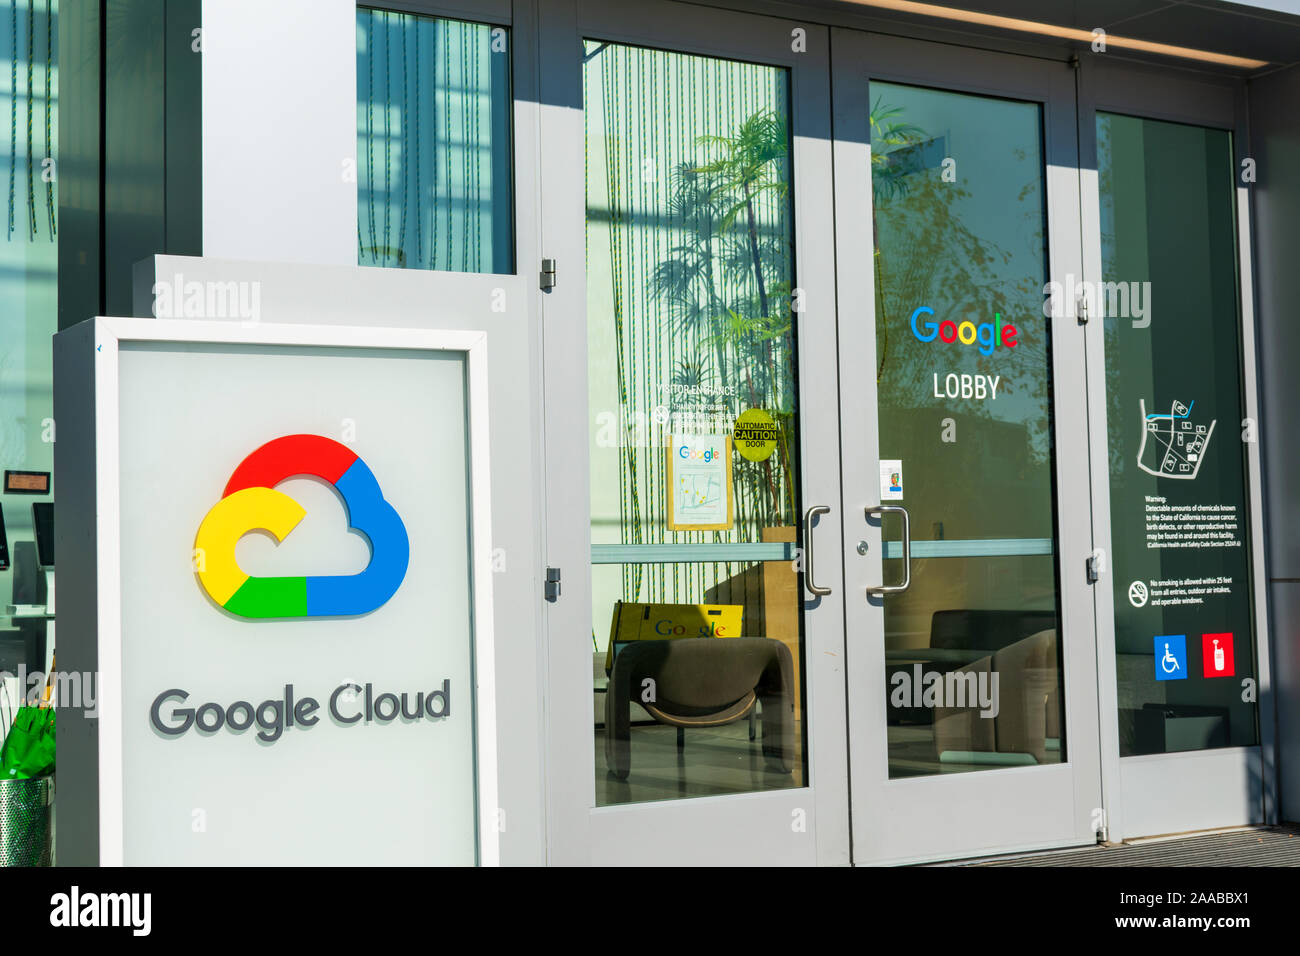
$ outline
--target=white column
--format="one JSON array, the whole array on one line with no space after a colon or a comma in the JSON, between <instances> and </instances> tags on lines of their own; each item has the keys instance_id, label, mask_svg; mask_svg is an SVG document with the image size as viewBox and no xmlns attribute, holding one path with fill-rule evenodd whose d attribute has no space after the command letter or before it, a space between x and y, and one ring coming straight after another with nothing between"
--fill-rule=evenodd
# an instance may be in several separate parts
<instances>
[{"instance_id":1,"label":"white column","mask_svg":"<svg viewBox=\"0 0 1300 956\"><path fill-rule=\"evenodd\" d=\"M355 0L202 0L203 254L210 257L356 265L356 39Z\"/></svg>"}]
</instances>

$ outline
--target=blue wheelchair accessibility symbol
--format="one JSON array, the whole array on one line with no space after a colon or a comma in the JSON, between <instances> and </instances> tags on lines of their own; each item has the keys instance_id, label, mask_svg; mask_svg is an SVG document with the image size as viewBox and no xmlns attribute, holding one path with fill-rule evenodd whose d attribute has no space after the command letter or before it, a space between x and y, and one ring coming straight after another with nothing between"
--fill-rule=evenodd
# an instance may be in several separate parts
<instances>
[{"instance_id":1,"label":"blue wheelchair accessibility symbol","mask_svg":"<svg viewBox=\"0 0 1300 956\"><path fill-rule=\"evenodd\" d=\"M1155 677L1157 681L1187 679L1186 635L1167 635L1154 637Z\"/></svg>"}]
</instances>

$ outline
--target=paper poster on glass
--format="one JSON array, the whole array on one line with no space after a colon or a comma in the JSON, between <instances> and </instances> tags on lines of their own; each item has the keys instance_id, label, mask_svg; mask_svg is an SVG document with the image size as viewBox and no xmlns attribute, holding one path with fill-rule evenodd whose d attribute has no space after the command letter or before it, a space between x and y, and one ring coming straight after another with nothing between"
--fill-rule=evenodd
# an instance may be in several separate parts
<instances>
[{"instance_id":1,"label":"paper poster on glass","mask_svg":"<svg viewBox=\"0 0 1300 956\"><path fill-rule=\"evenodd\" d=\"M902 467L902 462L898 459L881 459L880 464L880 501L896 500L903 500Z\"/></svg>"},{"instance_id":2,"label":"paper poster on glass","mask_svg":"<svg viewBox=\"0 0 1300 956\"><path fill-rule=\"evenodd\" d=\"M733 524L732 440L729 435L669 435L666 474L668 498L667 526L671 530L729 530Z\"/></svg>"}]
</instances>

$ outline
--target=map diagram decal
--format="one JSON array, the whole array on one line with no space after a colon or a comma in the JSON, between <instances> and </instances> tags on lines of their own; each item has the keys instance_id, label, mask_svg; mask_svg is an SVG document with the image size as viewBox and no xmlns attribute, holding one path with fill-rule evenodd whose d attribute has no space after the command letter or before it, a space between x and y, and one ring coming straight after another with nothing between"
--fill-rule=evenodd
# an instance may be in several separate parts
<instances>
[{"instance_id":1,"label":"map diagram decal","mask_svg":"<svg viewBox=\"0 0 1300 956\"><path fill-rule=\"evenodd\" d=\"M1139 405L1142 422L1142 436L1137 458L1138 467L1150 474L1160 477L1188 480L1196 478L1210 441L1217 420L1211 420L1208 426L1195 423L1191 417L1194 400L1186 404L1176 400L1172 402L1170 414L1147 414L1145 400L1140 398Z\"/></svg>"}]
</instances>

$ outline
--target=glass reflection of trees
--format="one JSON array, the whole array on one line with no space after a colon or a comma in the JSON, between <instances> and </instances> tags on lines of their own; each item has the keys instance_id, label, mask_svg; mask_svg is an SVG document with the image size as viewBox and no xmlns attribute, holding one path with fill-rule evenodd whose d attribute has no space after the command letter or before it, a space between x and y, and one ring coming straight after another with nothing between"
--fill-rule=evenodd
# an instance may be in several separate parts
<instances>
[{"instance_id":1,"label":"glass reflection of trees","mask_svg":"<svg viewBox=\"0 0 1300 956\"><path fill-rule=\"evenodd\" d=\"M1051 459L1050 422L1047 414L1048 378L1047 322L1042 310L1046 257L1041 163L1034 147L1007 145L1002 177L1024 167L1028 176L1014 197L1023 222L1018 236L991 238L988 226L970 222L972 192L957 162L948 167L958 174L945 179L947 137L933 134L907 120L907 108L889 103L880 95L871 107L874 257L876 273L877 377L883 406L901 407L907 394L929 395L930 375L936 370L936 353L913 339L909 319L918 306L935 308L934 321L993 323L995 313L1028 333L1020 347L983 356L975 346L955 351L949 369L1000 377L999 394L1012 402L966 402L962 413L1012 423L1025 430L1032 462L1045 466ZM1027 251L1043 264L1039 272L1025 273L1023 255ZM1009 238L1024 244L1018 252L1006 245ZM987 187L1006 190L1006 177Z\"/></svg>"}]
</instances>

